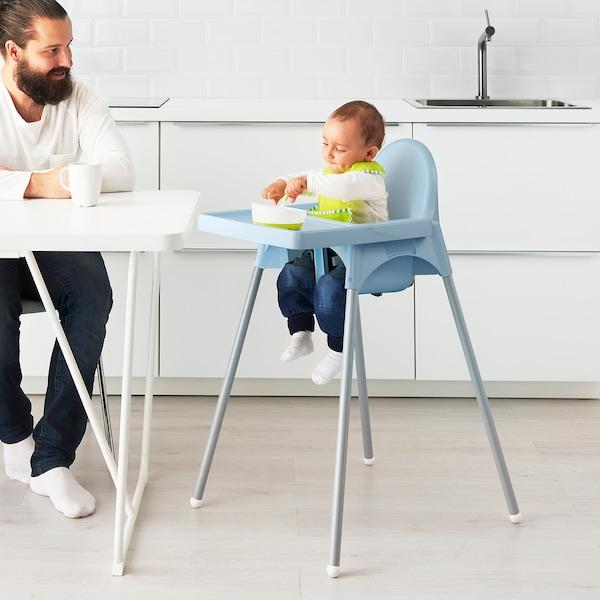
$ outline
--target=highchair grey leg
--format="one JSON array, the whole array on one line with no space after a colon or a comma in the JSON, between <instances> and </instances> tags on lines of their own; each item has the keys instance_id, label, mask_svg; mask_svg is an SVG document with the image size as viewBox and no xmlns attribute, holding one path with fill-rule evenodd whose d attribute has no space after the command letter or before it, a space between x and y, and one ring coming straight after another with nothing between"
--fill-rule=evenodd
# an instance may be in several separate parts
<instances>
[{"instance_id":1,"label":"highchair grey leg","mask_svg":"<svg viewBox=\"0 0 600 600\"><path fill-rule=\"evenodd\" d=\"M507 504L510 520L514 523L520 523L521 515L514 492L493 418L471 342L452 277L447 275L443 280L468 367L485 428Z\"/></svg>"},{"instance_id":2,"label":"highchair grey leg","mask_svg":"<svg viewBox=\"0 0 600 600\"><path fill-rule=\"evenodd\" d=\"M374 459L368 397L367 384L362 333L359 297L357 295L356 322L355 341L354 345L355 351L355 359L360 412L363 443L363 461L365 465L370 466L374 464Z\"/></svg>"},{"instance_id":3,"label":"highchair grey leg","mask_svg":"<svg viewBox=\"0 0 600 600\"><path fill-rule=\"evenodd\" d=\"M343 347L343 364L340 388L339 411L333 498L330 557L327 572L330 577L337 577L340 572L341 537L342 529L347 450L352 376L355 325L358 295L357 290L348 289L346 295L346 302Z\"/></svg>"},{"instance_id":4,"label":"highchair grey leg","mask_svg":"<svg viewBox=\"0 0 600 600\"><path fill-rule=\"evenodd\" d=\"M190 504L194 509L201 506L204 492L209 472L216 448L227 405L241 354L262 275L263 269L255 267L252 276L232 350L227 366L222 388L217 404L203 460L194 492L190 500Z\"/></svg>"}]
</instances>

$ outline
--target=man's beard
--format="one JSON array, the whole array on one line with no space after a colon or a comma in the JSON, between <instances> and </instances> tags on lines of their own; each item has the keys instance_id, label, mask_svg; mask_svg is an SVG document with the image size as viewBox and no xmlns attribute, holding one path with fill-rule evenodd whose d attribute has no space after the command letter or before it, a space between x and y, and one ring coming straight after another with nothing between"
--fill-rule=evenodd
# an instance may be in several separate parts
<instances>
[{"instance_id":1,"label":"man's beard","mask_svg":"<svg viewBox=\"0 0 600 600\"><path fill-rule=\"evenodd\" d=\"M73 89L73 81L70 74L70 69L66 68L60 68L54 69L47 73L39 73L32 70L28 62L24 58L16 65L15 76L16 85L19 89L38 104L43 106L47 104L55 105L71 96ZM53 79L52 74L63 73L66 75L61 79Z\"/></svg>"}]
</instances>

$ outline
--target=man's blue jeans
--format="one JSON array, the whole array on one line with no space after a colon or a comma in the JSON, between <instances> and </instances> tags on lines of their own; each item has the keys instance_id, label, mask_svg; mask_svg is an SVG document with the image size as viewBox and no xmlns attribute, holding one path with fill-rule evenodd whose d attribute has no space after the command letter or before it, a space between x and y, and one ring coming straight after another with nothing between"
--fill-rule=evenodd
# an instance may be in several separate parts
<instances>
[{"instance_id":1,"label":"man's blue jeans","mask_svg":"<svg viewBox=\"0 0 600 600\"><path fill-rule=\"evenodd\" d=\"M282 313L288 320L290 335L300 331L314 331L314 316L316 316L321 330L326 333L329 348L341 353L343 349L344 319L346 298L345 285L345 268L343 264L336 266L316 281L314 263L311 251L307 251L285 265L279 275L277 283L279 305Z\"/></svg>"},{"instance_id":2,"label":"man's blue jeans","mask_svg":"<svg viewBox=\"0 0 600 600\"><path fill-rule=\"evenodd\" d=\"M31 460L33 476L37 476L53 468L70 466L75 458L75 452L85 433L87 417L62 353L56 343L51 357L43 416L34 429L30 401L21 389L21 370L19 360L19 334L22 299L40 299L24 259L0 259L0 441L9 444L16 443L26 438L33 432L35 450ZM112 305L112 292L103 260L100 253L59 252L36 252L35 256L87 388L91 394L95 374L105 337L105 328Z\"/></svg>"}]
</instances>

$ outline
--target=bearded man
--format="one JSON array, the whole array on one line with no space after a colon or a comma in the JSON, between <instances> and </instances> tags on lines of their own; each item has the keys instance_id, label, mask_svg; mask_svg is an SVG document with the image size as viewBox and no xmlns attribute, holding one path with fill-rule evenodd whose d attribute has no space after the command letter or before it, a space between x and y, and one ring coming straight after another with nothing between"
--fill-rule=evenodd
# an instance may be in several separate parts
<instances>
[{"instance_id":1,"label":"bearded man","mask_svg":"<svg viewBox=\"0 0 600 600\"><path fill-rule=\"evenodd\" d=\"M0 0L0 52L4 60L0 84L0 201L22 202L32 198L69 198L69 193L59 184L59 170L68 163L80 161L102 163L102 192L129 191L133 186L133 168L130 154L104 102L86 85L71 78L72 56L72 24L65 10L54 0ZM19 325L23 299L39 299L38 294L24 259L0 259L0 430L6 474L12 479L28 484L33 492L50 498L56 509L69 518L85 517L95 511L95 498L78 483L69 469L85 432L87 417L61 351L56 344L51 357L43 416L34 428L30 401L21 389L21 372L19 360ZM100 253L35 252L35 256L88 390L92 391L94 376L104 341L106 324L112 304L112 291Z\"/></svg>"}]
</instances>

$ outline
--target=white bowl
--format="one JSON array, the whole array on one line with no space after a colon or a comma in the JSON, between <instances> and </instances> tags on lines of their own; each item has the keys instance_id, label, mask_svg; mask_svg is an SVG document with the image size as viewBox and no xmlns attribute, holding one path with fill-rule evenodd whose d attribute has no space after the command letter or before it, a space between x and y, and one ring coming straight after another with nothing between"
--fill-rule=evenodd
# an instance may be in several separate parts
<instances>
[{"instance_id":1,"label":"white bowl","mask_svg":"<svg viewBox=\"0 0 600 600\"><path fill-rule=\"evenodd\" d=\"M305 210L285 206L270 205L258 203L252 203L252 219L254 224L292 230L300 230L307 214Z\"/></svg>"}]
</instances>

